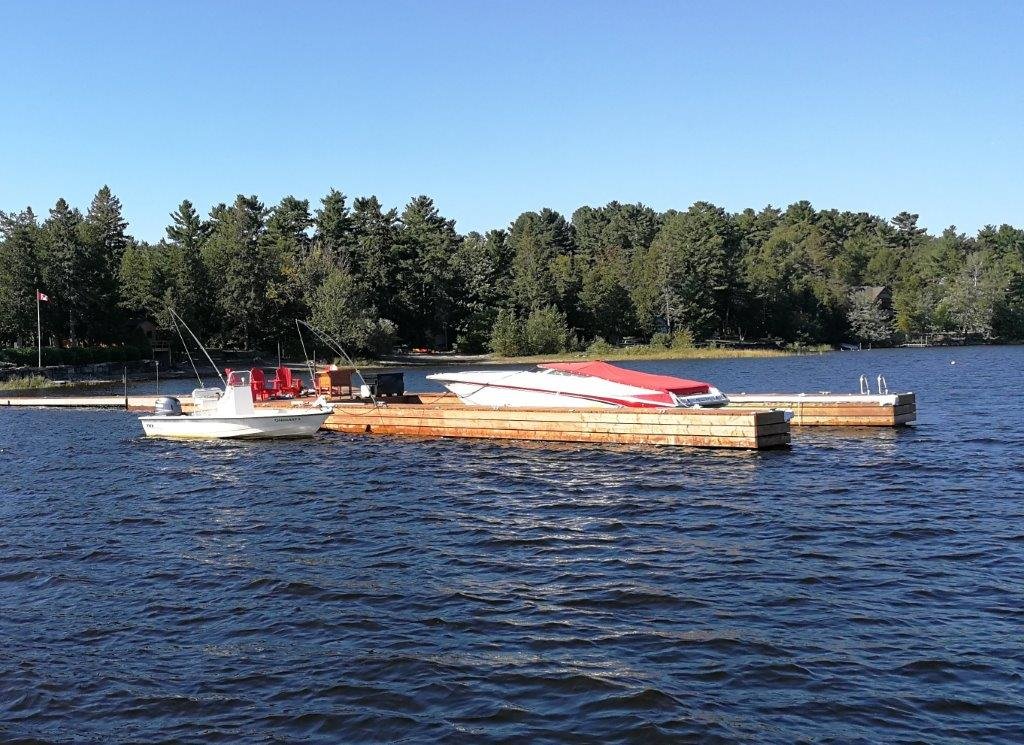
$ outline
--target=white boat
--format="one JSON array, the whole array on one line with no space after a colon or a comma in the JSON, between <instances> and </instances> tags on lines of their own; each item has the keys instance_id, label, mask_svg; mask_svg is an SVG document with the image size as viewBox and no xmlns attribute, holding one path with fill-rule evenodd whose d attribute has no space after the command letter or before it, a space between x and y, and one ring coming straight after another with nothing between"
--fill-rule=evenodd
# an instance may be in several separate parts
<instances>
[{"instance_id":1,"label":"white boat","mask_svg":"<svg viewBox=\"0 0 1024 745\"><path fill-rule=\"evenodd\" d=\"M657 408L679 407L698 408L720 407L728 404L728 398L716 388L707 383L668 376L644 373L597 361L576 363L552 363L540 365L538 370L519 370L507 371L479 370L433 374L426 377L441 383L466 404L493 407L540 408L628 407Z\"/></svg>"},{"instance_id":2,"label":"white boat","mask_svg":"<svg viewBox=\"0 0 1024 745\"><path fill-rule=\"evenodd\" d=\"M194 390L192 396L193 412L184 414L178 398L166 397L157 400L156 414L139 417L147 437L188 439L267 438L304 437L312 436L323 424L331 413L331 408L322 397L310 406L286 408L256 408L253 404L250 371L233 371L227 378L224 389L202 388Z\"/></svg>"}]
</instances>

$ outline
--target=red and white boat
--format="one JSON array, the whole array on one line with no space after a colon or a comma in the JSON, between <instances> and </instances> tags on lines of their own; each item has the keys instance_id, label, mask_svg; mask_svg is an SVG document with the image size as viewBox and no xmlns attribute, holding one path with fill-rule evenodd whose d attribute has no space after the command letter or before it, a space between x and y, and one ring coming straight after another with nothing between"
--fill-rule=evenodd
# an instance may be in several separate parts
<instances>
[{"instance_id":1,"label":"red and white boat","mask_svg":"<svg viewBox=\"0 0 1024 745\"><path fill-rule=\"evenodd\" d=\"M539 370L477 370L427 375L428 379L440 382L466 404L493 407L538 408L554 407L563 408L611 407L662 408L674 407L705 408L725 406L728 402L727 397L708 383L669 376L646 373L619 367L600 361L572 363L551 363L539 365Z\"/></svg>"}]
</instances>

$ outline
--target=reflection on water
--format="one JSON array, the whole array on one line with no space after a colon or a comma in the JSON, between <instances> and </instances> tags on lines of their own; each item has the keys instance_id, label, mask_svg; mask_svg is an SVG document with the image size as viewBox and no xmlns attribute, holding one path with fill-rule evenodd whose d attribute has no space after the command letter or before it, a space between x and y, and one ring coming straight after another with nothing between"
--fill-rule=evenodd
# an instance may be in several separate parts
<instances>
[{"instance_id":1,"label":"reflection on water","mask_svg":"<svg viewBox=\"0 0 1024 745\"><path fill-rule=\"evenodd\" d=\"M800 428L792 450L761 453L319 435L310 442L178 443L143 439L136 418L123 412L0 411L0 738L57 741L577 741L1015 740L1024 716L1020 693L1024 596L1024 405L1014 382L1024 359L1022 348L887 351L781 359L637 364L644 369L712 380L731 390L854 388L858 374L884 372L891 387L917 390L920 423L901 430Z\"/></svg>"}]
</instances>

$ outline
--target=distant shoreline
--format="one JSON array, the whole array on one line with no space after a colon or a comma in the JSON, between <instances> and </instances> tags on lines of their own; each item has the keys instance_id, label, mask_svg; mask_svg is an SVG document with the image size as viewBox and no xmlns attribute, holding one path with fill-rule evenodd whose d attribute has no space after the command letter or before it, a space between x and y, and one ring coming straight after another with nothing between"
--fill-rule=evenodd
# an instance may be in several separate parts
<instances>
[{"instance_id":1,"label":"distant shoreline","mask_svg":"<svg viewBox=\"0 0 1024 745\"><path fill-rule=\"evenodd\" d=\"M772 358L822 353L836 351L826 345L822 345L799 349L764 349L700 348L653 348L649 346L626 347L599 351L563 352L536 355L503 357L492 354L472 355L460 355L416 353L404 355L393 355L382 359L360 361L360 366L382 366L391 368L403 365L424 366L532 364L555 361L653 361L725 359L740 358Z\"/></svg>"}]
</instances>

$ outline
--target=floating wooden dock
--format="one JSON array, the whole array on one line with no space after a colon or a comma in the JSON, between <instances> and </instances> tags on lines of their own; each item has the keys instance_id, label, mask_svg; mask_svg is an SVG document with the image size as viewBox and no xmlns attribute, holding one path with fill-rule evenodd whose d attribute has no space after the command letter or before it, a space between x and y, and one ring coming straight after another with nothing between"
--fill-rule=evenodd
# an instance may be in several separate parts
<instances>
[{"instance_id":1,"label":"floating wooden dock","mask_svg":"<svg viewBox=\"0 0 1024 745\"><path fill-rule=\"evenodd\" d=\"M0 394L0 407L8 406L15 407L70 408L78 409L85 408L115 408L152 412L155 406L155 402L158 397L154 395L138 396L101 396L53 397L6 397Z\"/></svg>"},{"instance_id":2,"label":"floating wooden dock","mask_svg":"<svg viewBox=\"0 0 1024 745\"><path fill-rule=\"evenodd\" d=\"M790 443L790 426L896 427L916 420L916 399L913 393L879 395L859 394L729 394L730 406L719 409L640 409L618 408L575 409L526 409L464 406L453 394L424 394L390 397L381 405L351 401L335 402L335 410L323 426L327 430L351 434L397 435L426 438L445 437L586 443L610 443L752 449L787 447ZM46 397L0 397L0 407L125 408L137 412L152 412L157 396L112 396ZM256 405L287 406L289 402L273 401ZM184 411L191 409L189 397L181 396ZM787 422L783 410L792 410L792 420Z\"/></svg>"},{"instance_id":3,"label":"floating wooden dock","mask_svg":"<svg viewBox=\"0 0 1024 745\"><path fill-rule=\"evenodd\" d=\"M832 394L828 393L812 394L735 394L729 393L730 407L755 408L783 408L793 411L792 426L853 426L892 427L905 425L916 420L916 397L914 393L885 394Z\"/></svg>"},{"instance_id":4,"label":"floating wooden dock","mask_svg":"<svg viewBox=\"0 0 1024 745\"><path fill-rule=\"evenodd\" d=\"M787 447L790 443L790 429L784 412L747 409L635 409L493 408L466 406L448 399L433 403L389 403L383 406L361 403L338 403L324 425L324 429L355 435L395 435L428 438L471 438L584 443L605 443L755 449Z\"/></svg>"}]
</instances>

